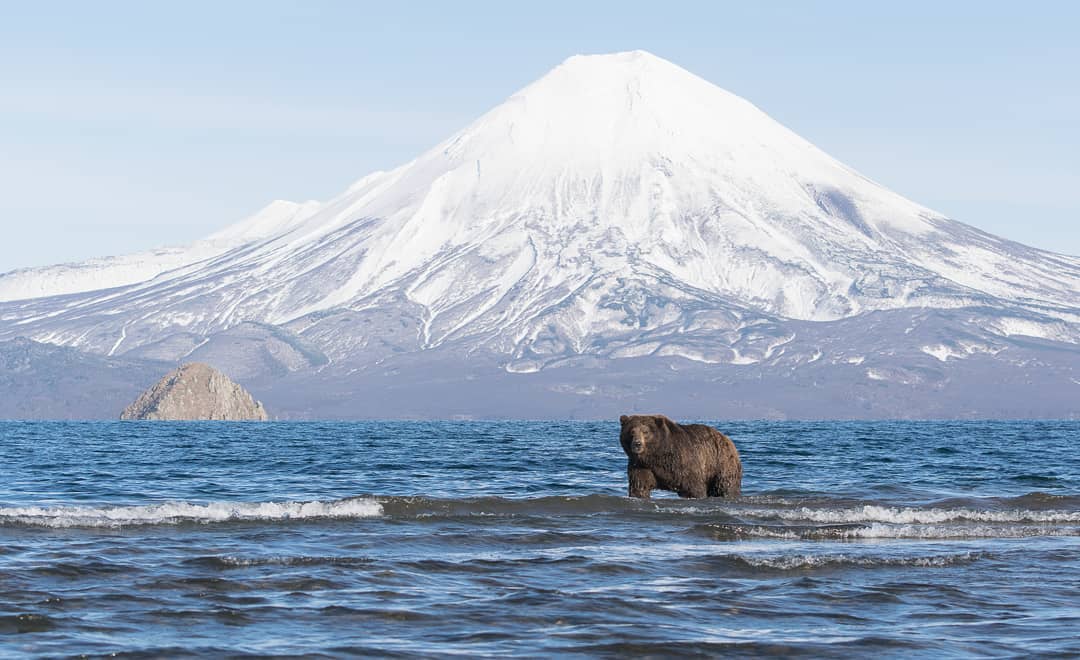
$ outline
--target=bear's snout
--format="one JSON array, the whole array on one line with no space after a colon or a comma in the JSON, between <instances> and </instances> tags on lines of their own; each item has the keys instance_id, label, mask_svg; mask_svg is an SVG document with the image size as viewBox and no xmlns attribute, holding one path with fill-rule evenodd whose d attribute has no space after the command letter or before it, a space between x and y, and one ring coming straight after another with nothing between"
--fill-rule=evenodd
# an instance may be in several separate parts
<instances>
[{"instance_id":1,"label":"bear's snout","mask_svg":"<svg viewBox=\"0 0 1080 660\"><path fill-rule=\"evenodd\" d=\"M644 451L645 447L645 442L640 438L634 438L631 443L631 450L635 453L640 453Z\"/></svg>"}]
</instances>

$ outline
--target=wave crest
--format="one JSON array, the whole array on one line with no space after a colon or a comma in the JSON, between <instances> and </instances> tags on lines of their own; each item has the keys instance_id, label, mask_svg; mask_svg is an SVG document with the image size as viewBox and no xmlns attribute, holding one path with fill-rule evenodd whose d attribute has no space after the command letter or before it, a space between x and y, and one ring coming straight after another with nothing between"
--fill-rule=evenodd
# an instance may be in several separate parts
<instances>
[{"instance_id":1,"label":"wave crest","mask_svg":"<svg viewBox=\"0 0 1080 660\"><path fill-rule=\"evenodd\" d=\"M1080 523L1080 512L1055 510L1036 511L1032 510L1012 510L998 511L957 508L950 509L934 508L929 509L890 507L875 505L865 505L861 507L843 508L819 508L803 507L788 509L744 509L730 512L758 518L827 523L877 522L899 524L936 524L961 521L995 523Z\"/></svg>"},{"instance_id":2,"label":"wave crest","mask_svg":"<svg viewBox=\"0 0 1080 660\"><path fill-rule=\"evenodd\" d=\"M853 523L817 526L773 525L715 523L700 525L697 529L718 540L730 540L752 538L813 541L820 540L901 539L1025 538L1043 536L1080 536L1080 526L962 524L946 525L894 524L875 522L868 524Z\"/></svg>"},{"instance_id":3,"label":"wave crest","mask_svg":"<svg viewBox=\"0 0 1080 660\"><path fill-rule=\"evenodd\" d=\"M204 504L185 502L166 502L157 504L104 507L82 506L30 507L0 507L0 525L21 525L58 528L75 527L120 527L124 526L196 523L204 524L237 521L279 521L326 518L363 518L381 516L383 511L381 503L369 498L348 498L334 501L280 502L209 502Z\"/></svg>"},{"instance_id":4,"label":"wave crest","mask_svg":"<svg viewBox=\"0 0 1080 660\"><path fill-rule=\"evenodd\" d=\"M742 564L749 568L763 568L783 571L828 568L861 567L868 568L927 567L941 567L968 564L990 556L983 552L964 552L966 553L903 557L877 557L839 554L833 555L816 555L812 554L777 556L764 556L738 555L732 556L732 560Z\"/></svg>"}]
</instances>

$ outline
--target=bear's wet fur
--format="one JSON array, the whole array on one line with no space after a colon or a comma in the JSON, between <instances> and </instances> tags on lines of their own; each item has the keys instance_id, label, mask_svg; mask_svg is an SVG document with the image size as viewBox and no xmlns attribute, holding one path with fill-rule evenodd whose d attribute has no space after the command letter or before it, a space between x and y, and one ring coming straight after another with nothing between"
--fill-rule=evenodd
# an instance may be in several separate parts
<instances>
[{"instance_id":1,"label":"bear's wet fur","mask_svg":"<svg viewBox=\"0 0 1080 660\"><path fill-rule=\"evenodd\" d=\"M620 441L628 459L629 497L649 498L653 489L672 491L685 498L724 497L738 497L741 489L742 467L738 452L732 440L715 428L699 424L681 425L662 415L623 415L620 419L621 426Z\"/></svg>"}]
</instances>

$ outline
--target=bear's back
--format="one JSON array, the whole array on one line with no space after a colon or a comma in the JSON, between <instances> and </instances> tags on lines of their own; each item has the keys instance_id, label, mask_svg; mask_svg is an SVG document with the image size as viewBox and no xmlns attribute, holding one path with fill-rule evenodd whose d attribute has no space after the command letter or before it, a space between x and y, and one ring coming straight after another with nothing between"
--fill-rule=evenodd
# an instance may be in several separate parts
<instances>
[{"instance_id":1,"label":"bear's back","mask_svg":"<svg viewBox=\"0 0 1080 660\"><path fill-rule=\"evenodd\" d=\"M676 452L683 451L694 451L700 448L707 448L723 464L730 469L738 466L741 471L741 462L733 441L729 437L713 427L701 424L676 424L677 433L672 433L672 447Z\"/></svg>"},{"instance_id":2,"label":"bear's back","mask_svg":"<svg viewBox=\"0 0 1080 660\"><path fill-rule=\"evenodd\" d=\"M675 426L679 433L679 441L693 444L710 444L721 441L725 436L719 431L713 427L701 424L676 424Z\"/></svg>"}]
</instances>

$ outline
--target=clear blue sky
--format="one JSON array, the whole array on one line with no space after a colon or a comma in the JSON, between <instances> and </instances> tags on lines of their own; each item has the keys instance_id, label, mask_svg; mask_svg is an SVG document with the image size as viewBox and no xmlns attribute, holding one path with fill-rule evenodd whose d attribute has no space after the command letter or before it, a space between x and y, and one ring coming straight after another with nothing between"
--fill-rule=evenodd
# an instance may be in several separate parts
<instances>
[{"instance_id":1,"label":"clear blue sky","mask_svg":"<svg viewBox=\"0 0 1080 660\"><path fill-rule=\"evenodd\" d=\"M572 54L646 49L750 100L783 123L867 176L952 217L1015 240L1080 255L1080 2L632 2L274 2L41 2L3 2L0 37L0 270L190 242L245 216L273 199L327 199L370 171L399 165L445 137Z\"/></svg>"}]
</instances>

